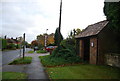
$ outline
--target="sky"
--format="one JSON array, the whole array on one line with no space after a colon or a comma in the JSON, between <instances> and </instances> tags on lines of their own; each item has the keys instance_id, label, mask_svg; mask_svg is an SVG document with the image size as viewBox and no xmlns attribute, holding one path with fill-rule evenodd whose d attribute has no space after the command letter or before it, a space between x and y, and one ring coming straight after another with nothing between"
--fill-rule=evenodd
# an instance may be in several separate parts
<instances>
[{"instance_id":1,"label":"sky","mask_svg":"<svg viewBox=\"0 0 120 81\"><path fill-rule=\"evenodd\" d=\"M1 0L0 3L0 30L2 30L2 33L0 33L1 36L7 35L7 37L12 37L14 38L22 36L24 32L26 35L26 41L30 42L29 43L33 40L35 40L37 35L41 34L46 33L46 29L48 29L47 33L49 34L51 33L55 33L56 28L59 26L59 20L60 0ZM61 31L61 32L64 38L66 38L71 30L75 28L80 28L81 30L85 28L89 25L93 24L97 22L105 20L106 18L103 12L104 2L104 0L63 0L62 11Z\"/></svg>"}]
</instances>

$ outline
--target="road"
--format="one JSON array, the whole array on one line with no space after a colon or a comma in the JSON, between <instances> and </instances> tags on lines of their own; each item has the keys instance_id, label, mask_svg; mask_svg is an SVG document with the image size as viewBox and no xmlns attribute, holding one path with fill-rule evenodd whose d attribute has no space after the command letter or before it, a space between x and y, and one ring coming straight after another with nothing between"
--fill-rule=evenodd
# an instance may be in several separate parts
<instances>
[{"instance_id":1,"label":"road","mask_svg":"<svg viewBox=\"0 0 120 81\"><path fill-rule=\"evenodd\" d=\"M5 65L9 63L15 59L16 58L20 56L20 49L16 50L4 51L2 53L2 65ZM25 52L28 52L29 50L33 50L29 48L28 49L27 47ZM24 50L21 50L21 55L23 51Z\"/></svg>"}]
</instances>

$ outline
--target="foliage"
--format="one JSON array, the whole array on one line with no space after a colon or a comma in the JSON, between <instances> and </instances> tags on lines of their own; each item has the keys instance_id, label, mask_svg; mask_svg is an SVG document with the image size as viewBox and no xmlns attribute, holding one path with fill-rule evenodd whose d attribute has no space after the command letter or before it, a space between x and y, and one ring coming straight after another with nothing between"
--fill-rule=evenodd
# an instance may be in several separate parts
<instances>
[{"instance_id":1,"label":"foliage","mask_svg":"<svg viewBox=\"0 0 120 81\"><path fill-rule=\"evenodd\" d=\"M115 30L120 32L120 28L119 28L120 27L120 2L112 2L112 3L111 2L105 2L105 6L104 6L104 12L106 16L108 21L109 20L110 24L111 27L113 27ZM118 30L119 29L119 30Z\"/></svg>"},{"instance_id":2,"label":"foliage","mask_svg":"<svg viewBox=\"0 0 120 81\"><path fill-rule=\"evenodd\" d=\"M51 55L46 56L42 56L38 57L40 58L43 65L46 66L55 66L67 64L78 63L82 61L82 59L81 61L79 57L70 57L73 55L69 56L68 55L70 54L66 54L66 56L64 53L64 57L61 56L57 57L59 56L53 57L51 57ZM63 54L63 53L62 52L62 54ZM57 55L57 54L56 53L56 55Z\"/></svg>"},{"instance_id":3,"label":"foliage","mask_svg":"<svg viewBox=\"0 0 120 81\"><path fill-rule=\"evenodd\" d=\"M72 50L61 47L59 47L55 49L50 57L52 58L50 59L55 58L61 58L65 60L69 63L74 63L81 62L80 57L76 55L75 50L72 49ZM72 47L71 46L71 48L72 48Z\"/></svg>"},{"instance_id":4,"label":"foliage","mask_svg":"<svg viewBox=\"0 0 120 81\"><path fill-rule=\"evenodd\" d=\"M120 69L107 66L90 65L86 64L76 64L78 65L70 66L60 67L48 68L46 69L50 78L54 80L55 79L103 79L101 80L105 79L109 79L107 80L114 79L119 79L119 75L120 75L119 71Z\"/></svg>"},{"instance_id":5,"label":"foliage","mask_svg":"<svg viewBox=\"0 0 120 81\"><path fill-rule=\"evenodd\" d=\"M61 42L63 39L63 37L58 27L55 32L54 41L55 39L55 46L56 44L59 48Z\"/></svg>"},{"instance_id":6,"label":"foliage","mask_svg":"<svg viewBox=\"0 0 120 81\"><path fill-rule=\"evenodd\" d=\"M23 79L27 79L27 75L25 73L15 72L2 72L2 78L3 80L1 81L8 81L4 79L13 79L19 81L22 79L23 80L21 81L25 81Z\"/></svg>"},{"instance_id":7,"label":"foliage","mask_svg":"<svg viewBox=\"0 0 120 81\"><path fill-rule=\"evenodd\" d=\"M77 35L82 31L78 28L76 29L71 30L71 31L67 38L75 38L75 35Z\"/></svg>"},{"instance_id":8,"label":"foliage","mask_svg":"<svg viewBox=\"0 0 120 81\"><path fill-rule=\"evenodd\" d=\"M38 49L41 50L45 47L41 44L38 44Z\"/></svg>"},{"instance_id":9,"label":"foliage","mask_svg":"<svg viewBox=\"0 0 120 81\"><path fill-rule=\"evenodd\" d=\"M28 53L34 53L34 51L28 51Z\"/></svg>"},{"instance_id":10,"label":"foliage","mask_svg":"<svg viewBox=\"0 0 120 81\"><path fill-rule=\"evenodd\" d=\"M54 33L48 34L44 33L46 34L41 34L37 36L38 46L40 45L44 46L45 42L45 35L46 37L47 42L46 40L47 44L47 45L55 43L54 42Z\"/></svg>"},{"instance_id":11,"label":"foliage","mask_svg":"<svg viewBox=\"0 0 120 81\"><path fill-rule=\"evenodd\" d=\"M16 64L14 65L19 64L30 64L32 60L32 57L24 57L24 59L22 58L15 59L13 62L9 63L9 65L13 65Z\"/></svg>"},{"instance_id":12,"label":"foliage","mask_svg":"<svg viewBox=\"0 0 120 81\"><path fill-rule=\"evenodd\" d=\"M2 42L2 49L6 49L7 45L7 43L6 39L0 39L0 42Z\"/></svg>"},{"instance_id":13,"label":"foliage","mask_svg":"<svg viewBox=\"0 0 120 81\"><path fill-rule=\"evenodd\" d=\"M7 49L16 49L16 45L12 43L11 43L7 45Z\"/></svg>"},{"instance_id":14,"label":"foliage","mask_svg":"<svg viewBox=\"0 0 120 81\"><path fill-rule=\"evenodd\" d=\"M45 50L40 50L36 51L36 53L47 53L47 51Z\"/></svg>"},{"instance_id":15,"label":"foliage","mask_svg":"<svg viewBox=\"0 0 120 81\"><path fill-rule=\"evenodd\" d=\"M26 47L29 48L31 47L31 44L27 44Z\"/></svg>"},{"instance_id":16,"label":"foliage","mask_svg":"<svg viewBox=\"0 0 120 81\"><path fill-rule=\"evenodd\" d=\"M33 40L31 43L32 47L38 46L38 44L37 40Z\"/></svg>"},{"instance_id":17,"label":"foliage","mask_svg":"<svg viewBox=\"0 0 120 81\"><path fill-rule=\"evenodd\" d=\"M58 58L56 59L60 58L58 59L63 59L66 60L62 63L64 64L64 62L67 63L65 62L70 63L76 63L81 62L80 57L76 55L76 44L75 37L77 31L79 31L80 31L78 28L76 32L75 28L72 33L72 30L71 32L71 36L70 36L66 39L61 41L60 45L54 50L53 51L51 56L49 57L52 59Z\"/></svg>"},{"instance_id":18,"label":"foliage","mask_svg":"<svg viewBox=\"0 0 120 81\"><path fill-rule=\"evenodd\" d=\"M106 16L108 21L109 21L108 26L112 28L112 29L116 35L117 37L116 42L117 40L119 44L118 45L118 49L120 45L120 41L119 43L120 39L120 2L105 2L104 11L104 12Z\"/></svg>"},{"instance_id":19,"label":"foliage","mask_svg":"<svg viewBox=\"0 0 120 81\"><path fill-rule=\"evenodd\" d=\"M19 49L20 48L20 44L15 45L16 48Z\"/></svg>"},{"instance_id":20,"label":"foliage","mask_svg":"<svg viewBox=\"0 0 120 81\"><path fill-rule=\"evenodd\" d=\"M54 58L50 58L52 57L49 55L45 56L39 56L39 57L41 61L44 66L56 66L65 64L69 64L69 62L62 58L56 58L58 57Z\"/></svg>"}]
</instances>

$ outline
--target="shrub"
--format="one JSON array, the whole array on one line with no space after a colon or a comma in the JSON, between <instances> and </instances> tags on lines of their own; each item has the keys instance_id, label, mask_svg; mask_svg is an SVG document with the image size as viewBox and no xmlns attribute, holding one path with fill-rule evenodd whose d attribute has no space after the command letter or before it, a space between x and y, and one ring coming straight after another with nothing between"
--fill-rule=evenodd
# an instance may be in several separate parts
<instances>
[{"instance_id":1,"label":"shrub","mask_svg":"<svg viewBox=\"0 0 120 81\"><path fill-rule=\"evenodd\" d=\"M0 48L1 46L3 51L4 48L5 50L7 46L7 42L6 39L0 39L0 43L2 43L2 46L1 45Z\"/></svg>"},{"instance_id":2,"label":"shrub","mask_svg":"<svg viewBox=\"0 0 120 81\"><path fill-rule=\"evenodd\" d=\"M55 57L55 58L62 58L62 59L65 59L67 61L71 63L79 62L82 61L80 60L80 57L73 53L72 52L70 49L64 49L64 48L60 50L58 48L53 51L53 53L52 53L53 55L51 55L51 58L54 58ZM58 51L59 50L59 51ZM54 56L53 55L54 55Z\"/></svg>"},{"instance_id":3,"label":"shrub","mask_svg":"<svg viewBox=\"0 0 120 81\"><path fill-rule=\"evenodd\" d=\"M34 51L28 51L28 53L34 53Z\"/></svg>"},{"instance_id":4,"label":"shrub","mask_svg":"<svg viewBox=\"0 0 120 81\"><path fill-rule=\"evenodd\" d=\"M68 63L65 59L61 58L51 58L50 55L46 55L48 56L39 56L39 58L40 58L43 65L46 66L54 66L66 64Z\"/></svg>"},{"instance_id":5,"label":"shrub","mask_svg":"<svg viewBox=\"0 0 120 81\"><path fill-rule=\"evenodd\" d=\"M8 44L7 47L9 49L16 49L16 45L11 43L12 44Z\"/></svg>"},{"instance_id":6,"label":"shrub","mask_svg":"<svg viewBox=\"0 0 120 81\"><path fill-rule=\"evenodd\" d=\"M36 53L47 53L47 51L45 50L40 50L36 51Z\"/></svg>"},{"instance_id":7,"label":"shrub","mask_svg":"<svg viewBox=\"0 0 120 81\"><path fill-rule=\"evenodd\" d=\"M76 55L75 39L69 39L71 38L64 40L63 40L60 45L61 46L59 46L55 49L53 50L52 55L44 57L42 58L41 56L42 60L41 58L43 64L46 65L53 65L51 66L56 65L61 65L66 64L77 63L82 62L82 61L79 56Z\"/></svg>"}]
</instances>

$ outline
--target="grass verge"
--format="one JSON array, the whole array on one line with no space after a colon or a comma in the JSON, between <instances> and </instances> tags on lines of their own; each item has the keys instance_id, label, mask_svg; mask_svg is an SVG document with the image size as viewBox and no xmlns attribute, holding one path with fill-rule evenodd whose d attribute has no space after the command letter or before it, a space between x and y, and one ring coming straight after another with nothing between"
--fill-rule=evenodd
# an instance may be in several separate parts
<instances>
[{"instance_id":1,"label":"grass verge","mask_svg":"<svg viewBox=\"0 0 120 81\"><path fill-rule=\"evenodd\" d=\"M27 79L27 75L23 73L17 72L2 72L2 77L3 81L6 81L3 79L17 79L15 80Z\"/></svg>"},{"instance_id":2,"label":"grass verge","mask_svg":"<svg viewBox=\"0 0 120 81\"><path fill-rule=\"evenodd\" d=\"M119 79L120 75L120 69L111 67L109 66L100 66L96 65L82 64L77 64L79 65L70 66L60 67L48 68L46 69L48 73L50 78L53 79Z\"/></svg>"},{"instance_id":3,"label":"grass verge","mask_svg":"<svg viewBox=\"0 0 120 81\"><path fill-rule=\"evenodd\" d=\"M13 65L16 64L14 65L21 64L30 64L32 60L32 57L24 57L24 59L22 58L18 58L13 61L14 62L9 63L9 65Z\"/></svg>"},{"instance_id":4,"label":"grass verge","mask_svg":"<svg viewBox=\"0 0 120 81\"><path fill-rule=\"evenodd\" d=\"M34 53L34 51L28 51L28 53Z\"/></svg>"},{"instance_id":5,"label":"grass verge","mask_svg":"<svg viewBox=\"0 0 120 81\"><path fill-rule=\"evenodd\" d=\"M40 50L36 51L36 53L47 53L47 51L45 50Z\"/></svg>"}]
</instances>

